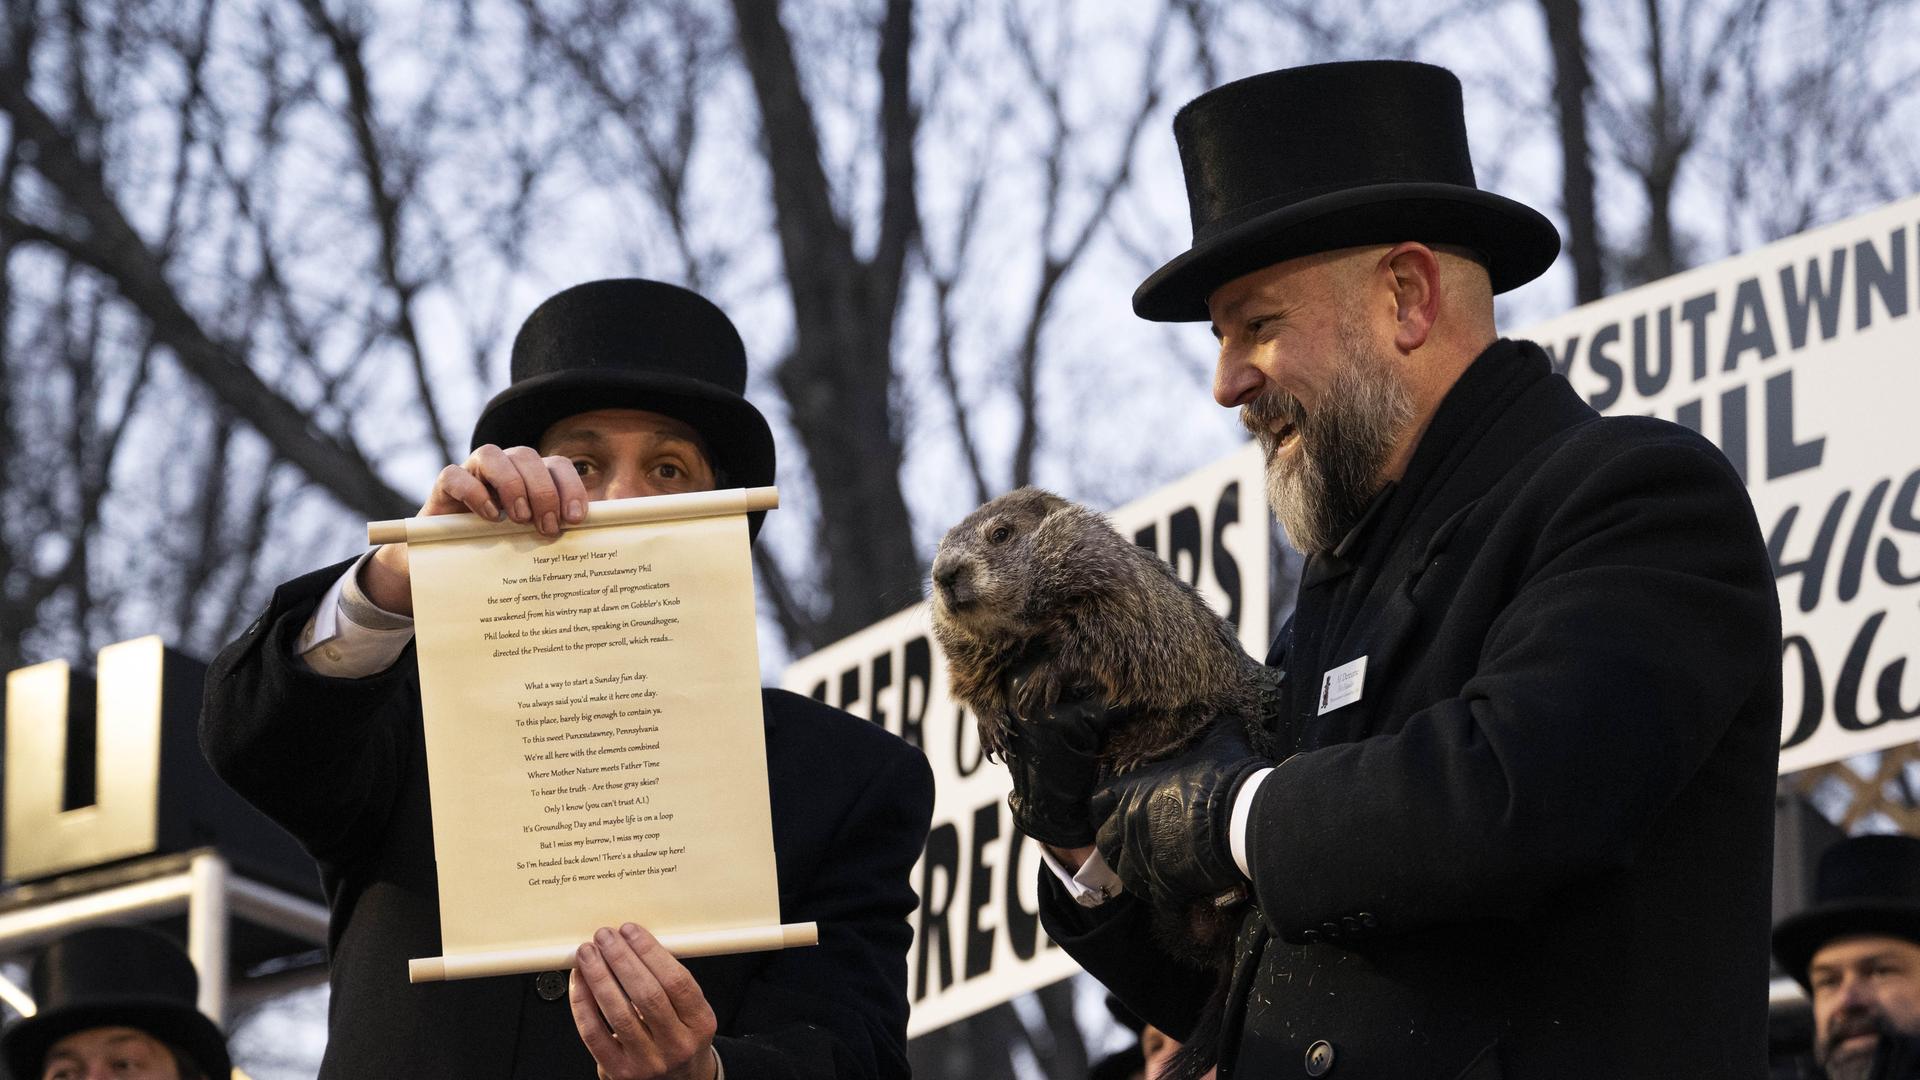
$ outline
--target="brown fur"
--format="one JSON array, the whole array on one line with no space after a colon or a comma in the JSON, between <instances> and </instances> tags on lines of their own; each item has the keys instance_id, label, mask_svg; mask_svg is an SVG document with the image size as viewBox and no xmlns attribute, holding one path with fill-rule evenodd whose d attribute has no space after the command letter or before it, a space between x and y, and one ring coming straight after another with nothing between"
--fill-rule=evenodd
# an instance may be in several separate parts
<instances>
[{"instance_id":1,"label":"brown fur","mask_svg":"<svg viewBox=\"0 0 1920 1080\"><path fill-rule=\"evenodd\" d=\"M1121 536L1103 516L1051 493L1028 487L1004 495L977 509L945 535L933 567L933 629L946 655L952 694L975 714L986 749L1004 753L1008 728L1020 716L1039 715L1071 691L1089 692L1133 714L1106 746L1101 764L1115 774L1170 756L1197 739L1213 717L1230 714L1245 719L1257 745L1265 735L1259 721L1271 696L1271 673L1243 651L1232 629L1167 563ZM1035 665L1019 702L1008 700L1007 676L1028 662Z\"/></svg>"},{"instance_id":2,"label":"brown fur","mask_svg":"<svg viewBox=\"0 0 1920 1080\"><path fill-rule=\"evenodd\" d=\"M977 509L944 536L933 567L933 630L946 656L952 695L975 714L983 745L992 754L1004 753L1012 725L1041 714L1069 693L1090 693L1129 712L1122 727L1110 733L1100 759L1105 773L1121 773L1173 755L1196 740L1217 716L1240 717L1255 748L1272 757L1276 749L1263 721L1276 696L1275 674L1245 653L1230 626L1160 558L1125 539L1102 516L1051 493L1028 487L1006 494ZM1217 1060L1217 1032L1245 897L1244 891L1152 913L1156 936L1172 954L1216 973L1216 986L1195 1034L1172 1063L1170 1077L1196 1078ZM1018 701L1009 700L1008 677L1027 664L1033 667Z\"/></svg>"}]
</instances>

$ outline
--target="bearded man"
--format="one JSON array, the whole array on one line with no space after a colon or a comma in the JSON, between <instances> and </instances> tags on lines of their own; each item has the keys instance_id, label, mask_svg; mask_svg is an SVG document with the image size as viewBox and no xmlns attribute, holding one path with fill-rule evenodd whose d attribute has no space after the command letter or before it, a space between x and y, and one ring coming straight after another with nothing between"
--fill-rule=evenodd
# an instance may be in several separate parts
<instances>
[{"instance_id":1,"label":"bearded man","mask_svg":"<svg viewBox=\"0 0 1920 1080\"><path fill-rule=\"evenodd\" d=\"M1267 660L1287 674L1270 724L1292 754L1270 762L1220 730L1181 757L1102 782L1088 763L1106 718L1098 702L1071 703L1026 723L1011 755L1016 823L1048 848L1042 911L1049 934L1149 1023L1203 1050L1186 1062L1190 1076L1217 1058L1221 1077L1458 1078L1742 1078L1764 1072L1772 804L1780 713L1779 614L1770 565L1746 491L1721 453L1691 430L1643 417L1601 418L1558 376L1539 346L1496 336L1492 296L1542 274L1558 252L1558 234L1538 212L1475 187L1457 79L1422 63L1358 62L1277 71L1211 90L1175 117L1194 223L1194 246L1153 274L1133 296L1136 313L1158 321L1208 320L1219 345L1215 400L1238 409L1267 454L1272 506L1305 561L1295 608ZM1237 890L1251 894L1228 977L1186 968L1151 944L1148 908Z\"/></svg>"},{"instance_id":2,"label":"bearded man","mask_svg":"<svg viewBox=\"0 0 1920 1080\"><path fill-rule=\"evenodd\" d=\"M1817 869L1813 904L1781 921L1773 932L1773 952L1783 970L1800 983L1811 1001L1814 1020L1813 1056L1827 1080L1915 1080L1920 1077L1920 838L1903 835L1868 835L1842 840L1823 853Z\"/></svg>"}]
</instances>

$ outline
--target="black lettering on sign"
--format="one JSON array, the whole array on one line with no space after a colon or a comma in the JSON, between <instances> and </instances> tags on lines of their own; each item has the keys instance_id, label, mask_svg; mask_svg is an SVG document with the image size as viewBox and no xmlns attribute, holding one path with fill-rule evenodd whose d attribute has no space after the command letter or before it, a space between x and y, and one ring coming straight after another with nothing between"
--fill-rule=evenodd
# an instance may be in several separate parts
<instances>
[{"instance_id":1,"label":"black lettering on sign","mask_svg":"<svg viewBox=\"0 0 1920 1080\"><path fill-rule=\"evenodd\" d=\"M1023 848L1028 839L1017 828L1008 829L1008 843L1005 861L1004 916L1003 924L1007 931L1009 943L1016 957L1022 960L1032 960L1037 951L1039 920L1037 907L1029 910L1021 899L1021 884L1032 876L1025 873L1022 862Z\"/></svg>"},{"instance_id":2,"label":"black lettering on sign","mask_svg":"<svg viewBox=\"0 0 1920 1080\"><path fill-rule=\"evenodd\" d=\"M1590 368L1607 382L1605 388L1589 396L1589 404L1598 411L1605 411L1619 400L1623 386L1623 375L1619 363L1606 352L1607 348L1618 342L1620 335L1620 325L1616 322L1604 325L1596 331L1589 347L1588 360Z\"/></svg>"},{"instance_id":3,"label":"black lettering on sign","mask_svg":"<svg viewBox=\"0 0 1920 1080\"><path fill-rule=\"evenodd\" d=\"M1705 379L1707 375L1708 318L1717 310L1718 299L1715 293L1709 292L1690 298L1681 304L1681 319L1689 326L1691 343L1692 377L1695 382Z\"/></svg>"},{"instance_id":4,"label":"black lettering on sign","mask_svg":"<svg viewBox=\"0 0 1920 1080\"><path fill-rule=\"evenodd\" d=\"M1804 292L1790 265L1779 270L1784 301L1790 347L1796 350L1805 346L1809 336L1810 315L1818 313L1820 338L1823 342L1832 340L1838 331L1847 253L1846 248L1834 248L1829 255L1829 268L1824 285L1818 259L1809 259L1806 265Z\"/></svg>"},{"instance_id":5,"label":"black lettering on sign","mask_svg":"<svg viewBox=\"0 0 1920 1080\"><path fill-rule=\"evenodd\" d=\"M1672 372L1672 343L1673 331L1672 308L1663 306L1658 312L1658 350L1657 361L1650 359L1647 316L1642 314L1633 318L1634 388L1641 397L1652 397L1666 387Z\"/></svg>"},{"instance_id":6,"label":"black lettering on sign","mask_svg":"<svg viewBox=\"0 0 1920 1080\"><path fill-rule=\"evenodd\" d=\"M1852 600L1858 594L1865 567L1867 549L1884 500L1891 486L1891 480L1882 479L1871 488L1857 515L1854 528L1841 564L1836 586L1835 598L1843 602Z\"/></svg>"},{"instance_id":7,"label":"black lettering on sign","mask_svg":"<svg viewBox=\"0 0 1920 1080\"><path fill-rule=\"evenodd\" d=\"M1547 354L1554 373L1566 378L1572 368L1581 339L1580 335L1576 334L1569 337L1560 349L1556 350L1551 342L1543 342L1539 343Z\"/></svg>"},{"instance_id":8,"label":"black lettering on sign","mask_svg":"<svg viewBox=\"0 0 1920 1080\"><path fill-rule=\"evenodd\" d=\"M900 708L901 726L899 733L904 740L918 748L925 750L924 719L932 700L932 659L929 639L923 634L911 639L905 644Z\"/></svg>"},{"instance_id":9,"label":"black lettering on sign","mask_svg":"<svg viewBox=\"0 0 1920 1080\"><path fill-rule=\"evenodd\" d=\"M1768 480L1773 480L1820 466L1824 453L1824 435L1799 443L1794 431L1793 386L1794 372L1790 369L1769 377L1765 384L1767 422L1766 455Z\"/></svg>"},{"instance_id":10,"label":"black lettering on sign","mask_svg":"<svg viewBox=\"0 0 1920 1080\"><path fill-rule=\"evenodd\" d=\"M995 868L986 857L987 850L1000 836L1000 801L996 801L977 808L973 816L965 960L963 978L970 980L989 971L992 965L995 930L991 924L982 924L982 915L990 908L994 893Z\"/></svg>"},{"instance_id":11,"label":"black lettering on sign","mask_svg":"<svg viewBox=\"0 0 1920 1080\"><path fill-rule=\"evenodd\" d=\"M1920 497L1920 469L1906 474L1890 501L1886 493L1894 488L1891 479L1877 480L1862 500L1836 578L1836 600L1847 601L1858 595L1866 576L1869 552L1873 552L1872 569L1883 583L1899 588L1920 582L1920 575L1905 572L1901 548L1892 535L1877 535L1882 529L1897 534L1920 534L1920 520L1916 520L1915 503ZM1777 581L1803 574L1797 605L1802 612L1813 610L1825 581L1837 538L1854 493L1846 489L1835 493L1804 557L1789 561L1786 554L1802 508L1796 504L1785 509L1769 534L1768 547Z\"/></svg>"},{"instance_id":12,"label":"black lettering on sign","mask_svg":"<svg viewBox=\"0 0 1920 1080\"><path fill-rule=\"evenodd\" d=\"M863 697L861 690L861 670L857 665L844 671L841 675L838 708L858 715Z\"/></svg>"},{"instance_id":13,"label":"black lettering on sign","mask_svg":"<svg viewBox=\"0 0 1920 1080\"><path fill-rule=\"evenodd\" d=\"M1861 698L1869 675L1874 673L1874 653L1887 610L1872 612L1862 622L1847 651L1834 682L1831 709L1836 725L1844 731L1867 731L1892 721L1905 721L1920 717L1920 694L1909 701L1904 681L1909 657L1903 654L1882 661L1874 678L1872 713L1863 712ZM1783 664L1789 677L1797 675L1801 686L1799 712L1782 740L1783 751L1806 742L1817 732L1829 706L1824 698L1825 684L1818 655L1802 635L1789 635L1783 639ZM1911 642L1901 641L1896 648L1912 648Z\"/></svg>"},{"instance_id":14,"label":"black lettering on sign","mask_svg":"<svg viewBox=\"0 0 1920 1080\"><path fill-rule=\"evenodd\" d=\"M1920 469L1905 478L1889 511L1889 524L1894 530L1920 534L1920 515L1915 514L1920 496ZM1876 570L1883 581L1895 586L1904 586L1920 583L1920 569L1913 574L1904 573L1901 568L1899 548L1891 537L1881 537L1876 550Z\"/></svg>"},{"instance_id":15,"label":"black lettering on sign","mask_svg":"<svg viewBox=\"0 0 1920 1080\"><path fill-rule=\"evenodd\" d=\"M1229 599L1225 618L1238 627L1242 609L1242 581L1238 564L1225 541L1226 529L1239 521L1239 482L1234 480L1225 486L1215 507L1212 535L1213 579Z\"/></svg>"},{"instance_id":16,"label":"black lettering on sign","mask_svg":"<svg viewBox=\"0 0 1920 1080\"><path fill-rule=\"evenodd\" d=\"M1842 516L1851 497L1851 492L1843 490L1836 495L1820 525L1806 557L1787 562L1786 550L1800 511L1800 505L1791 505L1783 511L1768 539L1768 550L1776 582L1798 574L1802 576L1797 605L1801 612L1810 612L1815 608L1824 579L1827 564Z\"/></svg>"},{"instance_id":17,"label":"black lettering on sign","mask_svg":"<svg viewBox=\"0 0 1920 1080\"><path fill-rule=\"evenodd\" d=\"M1227 543L1226 530L1240 521L1240 486L1237 480L1224 485L1213 507L1213 516L1209 529L1197 506L1182 506L1165 517L1169 551L1162 553L1157 546L1161 535L1159 523L1151 523L1134 530L1133 541L1136 545L1163 557L1182 580L1198 589L1208 576L1226 597L1225 619L1237 625L1242 614L1244 584L1240 568Z\"/></svg>"},{"instance_id":18,"label":"black lettering on sign","mask_svg":"<svg viewBox=\"0 0 1920 1080\"><path fill-rule=\"evenodd\" d=\"M1743 384L1729 388L1720 394L1721 424L1721 437L1718 444L1723 454L1733 466L1743 485L1748 479L1748 429L1747 386Z\"/></svg>"},{"instance_id":19,"label":"black lettering on sign","mask_svg":"<svg viewBox=\"0 0 1920 1080\"><path fill-rule=\"evenodd\" d=\"M858 663L843 670L838 677L838 701L829 702L829 689L835 680L824 678L814 683L808 692L809 698L833 705L894 732L913 745L924 750L924 720L931 701L932 659L930 639L924 634L909 639L900 646L900 681L895 684L896 656L892 649L874 654L864 667Z\"/></svg>"},{"instance_id":20,"label":"black lettering on sign","mask_svg":"<svg viewBox=\"0 0 1920 1080\"><path fill-rule=\"evenodd\" d=\"M978 737L978 729L965 710L956 704L955 709L953 758L956 772L960 778L969 777L980 768L985 759L984 749Z\"/></svg>"},{"instance_id":21,"label":"black lettering on sign","mask_svg":"<svg viewBox=\"0 0 1920 1080\"><path fill-rule=\"evenodd\" d=\"M884 652L874 657L871 666L869 720L885 729L888 714L884 706L884 692L892 686L892 652Z\"/></svg>"},{"instance_id":22,"label":"black lettering on sign","mask_svg":"<svg viewBox=\"0 0 1920 1080\"><path fill-rule=\"evenodd\" d=\"M1920 703L1905 707L1900 699L1907 658L1903 656L1891 660L1881 669L1875 687L1875 701L1879 715L1868 717L1860 715L1858 698L1866 675L1875 639L1887 613L1881 610L1871 615L1863 624L1847 654L1835 684L1833 705L1836 721L1842 729L1853 731L1868 730L1892 720L1905 720L1920 716Z\"/></svg>"},{"instance_id":23,"label":"black lettering on sign","mask_svg":"<svg viewBox=\"0 0 1920 1080\"><path fill-rule=\"evenodd\" d=\"M1761 361L1773 357L1777 351L1762 292L1757 277L1740 281L1736 289L1732 318L1722 366L1723 371L1734 371L1746 352L1757 352Z\"/></svg>"},{"instance_id":24,"label":"black lettering on sign","mask_svg":"<svg viewBox=\"0 0 1920 1080\"><path fill-rule=\"evenodd\" d=\"M1906 230L1902 227L1894 230L1890 237L1891 260L1883 262L1872 240L1861 240L1854 247L1856 290L1856 329L1865 330L1872 323L1872 297L1878 295L1890 318L1904 317L1908 309Z\"/></svg>"},{"instance_id":25,"label":"black lettering on sign","mask_svg":"<svg viewBox=\"0 0 1920 1080\"><path fill-rule=\"evenodd\" d=\"M938 965L939 990L951 988L954 981L950 912L959 876L959 854L957 830L952 823L937 823L930 832L922 861L920 878L914 1001L924 1000L929 992L929 965L937 959ZM936 875L943 889L936 889Z\"/></svg>"},{"instance_id":26,"label":"black lettering on sign","mask_svg":"<svg viewBox=\"0 0 1920 1080\"><path fill-rule=\"evenodd\" d=\"M1179 577L1190 585L1198 587L1201 581L1203 536L1198 511L1192 507L1182 507L1168 518L1169 546L1166 559Z\"/></svg>"},{"instance_id":27,"label":"black lettering on sign","mask_svg":"<svg viewBox=\"0 0 1920 1080\"><path fill-rule=\"evenodd\" d=\"M1803 743L1815 733L1824 715L1824 686L1817 659L1810 644L1803 635L1785 635L1782 644L1783 667L1792 672L1793 664L1789 662L1789 656L1798 661L1801 690L1800 710L1797 720L1789 727L1783 728L1787 732L1780 749L1785 750Z\"/></svg>"}]
</instances>

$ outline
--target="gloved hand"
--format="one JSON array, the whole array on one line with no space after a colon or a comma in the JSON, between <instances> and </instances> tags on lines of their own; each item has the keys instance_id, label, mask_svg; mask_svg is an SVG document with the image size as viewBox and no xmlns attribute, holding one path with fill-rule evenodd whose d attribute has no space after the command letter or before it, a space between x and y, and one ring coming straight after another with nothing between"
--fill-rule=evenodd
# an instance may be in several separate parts
<instances>
[{"instance_id":1,"label":"gloved hand","mask_svg":"<svg viewBox=\"0 0 1920 1080\"><path fill-rule=\"evenodd\" d=\"M1098 824L1095 842L1105 860L1131 892L1166 904L1216 896L1244 885L1246 880L1231 858L1229 828L1234 796L1247 776L1270 763L1254 754L1237 717L1218 718L1200 742L1177 756L1110 779L1098 786L1089 808Z\"/></svg>"},{"instance_id":2,"label":"gloved hand","mask_svg":"<svg viewBox=\"0 0 1920 1080\"><path fill-rule=\"evenodd\" d=\"M1094 843L1095 831L1087 806L1100 776L1098 757L1109 725L1122 714L1110 709L1102 700L1090 697L1065 697L1040 715L1017 718L1011 723L1005 757L1014 785L1008 799L1015 827L1036 841L1059 848L1079 848ZM1023 680L1033 672L1029 668L1013 675L1009 700L1020 700Z\"/></svg>"}]
</instances>

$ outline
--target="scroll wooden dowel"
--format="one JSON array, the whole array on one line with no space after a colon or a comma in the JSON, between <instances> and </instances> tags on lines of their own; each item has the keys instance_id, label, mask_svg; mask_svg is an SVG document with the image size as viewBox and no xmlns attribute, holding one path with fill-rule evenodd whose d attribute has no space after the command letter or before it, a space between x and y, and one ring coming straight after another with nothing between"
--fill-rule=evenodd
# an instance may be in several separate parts
<instances>
[{"instance_id":1,"label":"scroll wooden dowel","mask_svg":"<svg viewBox=\"0 0 1920 1080\"><path fill-rule=\"evenodd\" d=\"M777 488L768 486L746 489L740 488L595 502L589 504L582 522L570 528L581 528L717 516L774 509L779 505ZM533 523L490 520L468 513L375 521L368 523L369 545L447 540L535 532Z\"/></svg>"},{"instance_id":2,"label":"scroll wooden dowel","mask_svg":"<svg viewBox=\"0 0 1920 1080\"><path fill-rule=\"evenodd\" d=\"M578 945L563 946L413 959L409 961L409 979L412 984L573 968ZM811 946L818 943L817 923L805 922L775 926L659 935L659 939L672 955L681 958Z\"/></svg>"}]
</instances>

